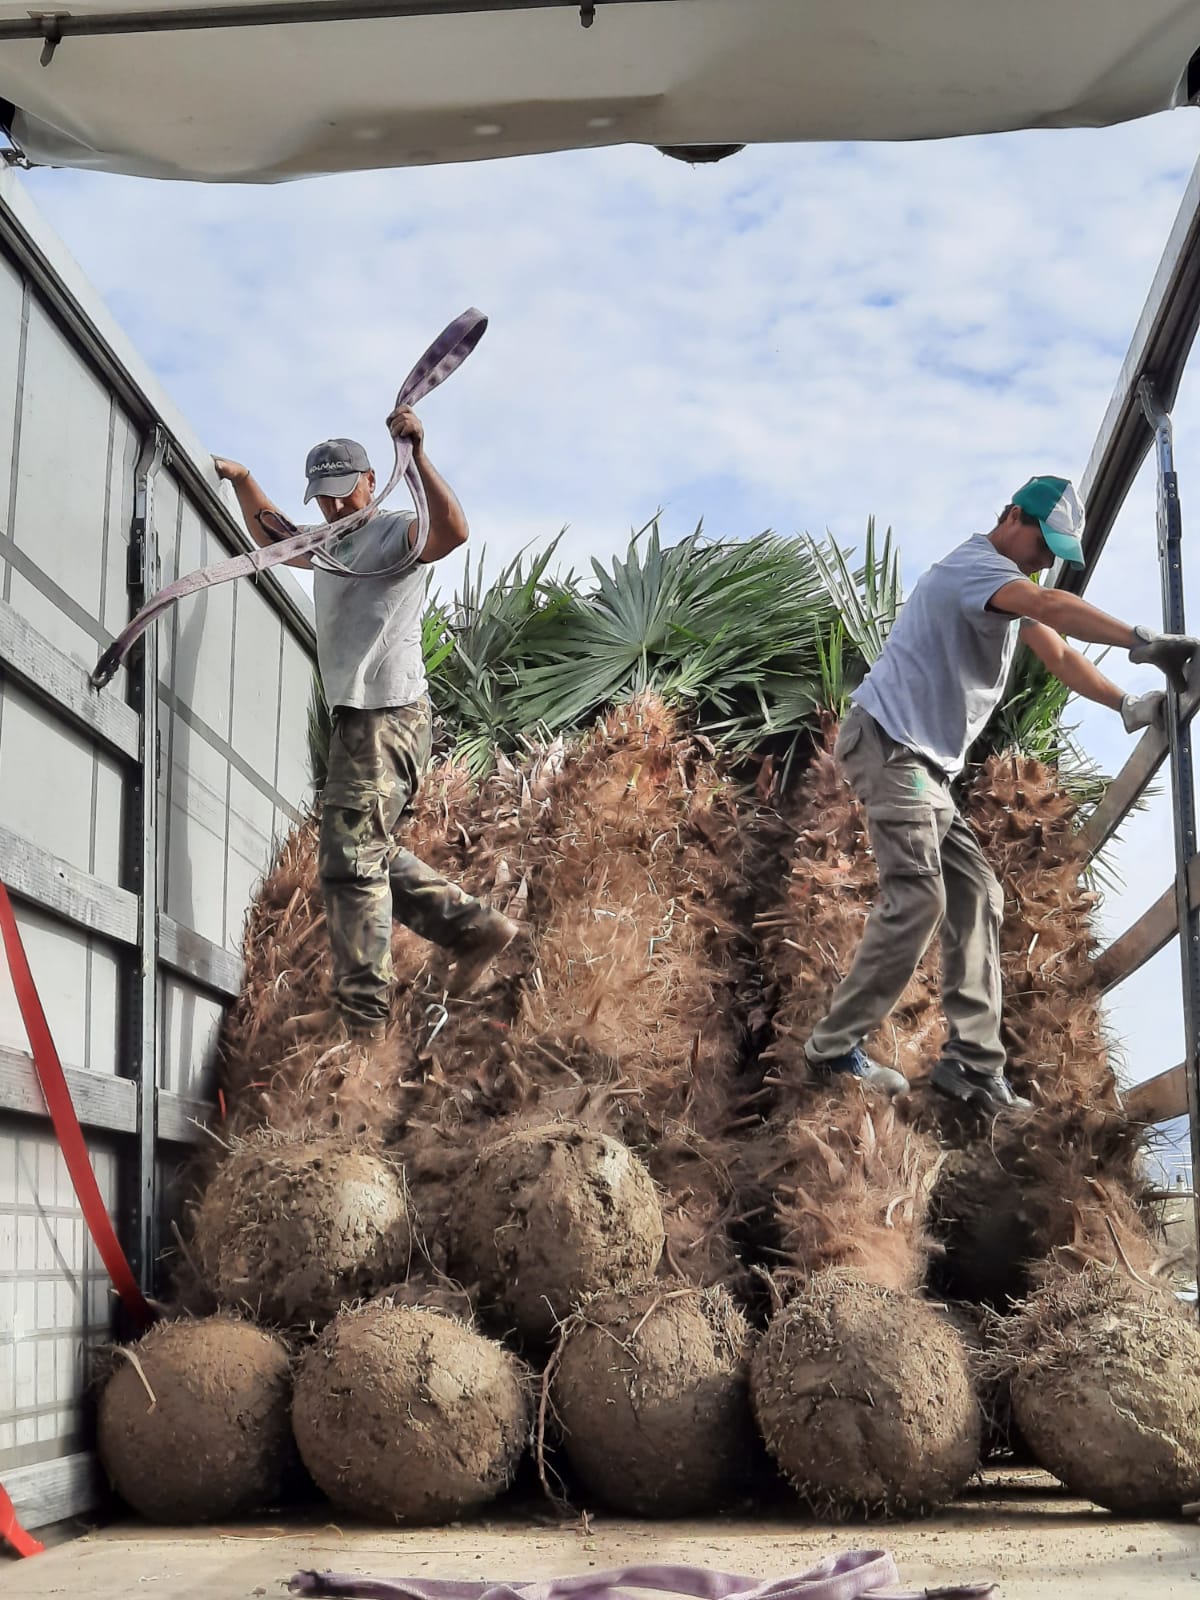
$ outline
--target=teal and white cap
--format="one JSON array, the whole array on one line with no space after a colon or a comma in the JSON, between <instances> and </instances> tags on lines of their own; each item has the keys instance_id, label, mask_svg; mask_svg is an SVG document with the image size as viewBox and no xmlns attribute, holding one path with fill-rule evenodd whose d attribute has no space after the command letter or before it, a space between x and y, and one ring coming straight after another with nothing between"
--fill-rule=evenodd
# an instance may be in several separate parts
<instances>
[{"instance_id":1,"label":"teal and white cap","mask_svg":"<svg viewBox=\"0 0 1200 1600\"><path fill-rule=\"evenodd\" d=\"M1084 507L1072 483L1066 479L1054 476L1039 476L1031 479L1013 495L1011 503L1039 520L1045 542L1053 554L1061 560L1080 566L1085 564L1081 540L1085 519Z\"/></svg>"}]
</instances>

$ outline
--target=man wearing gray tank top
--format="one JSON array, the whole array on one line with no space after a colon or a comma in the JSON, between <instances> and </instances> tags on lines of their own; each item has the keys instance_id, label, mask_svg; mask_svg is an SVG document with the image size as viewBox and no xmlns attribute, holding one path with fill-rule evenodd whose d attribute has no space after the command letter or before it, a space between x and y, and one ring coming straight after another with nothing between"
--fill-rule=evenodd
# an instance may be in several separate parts
<instances>
[{"instance_id":1,"label":"man wearing gray tank top","mask_svg":"<svg viewBox=\"0 0 1200 1600\"><path fill-rule=\"evenodd\" d=\"M336 542L336 559L361 576L348 577L322 564L321 554L292 563L313 570L318 665L333 724L323 797L318 858L332 961L334 1012L312 1012L292 1020L295 1036L341 1025L352 1039L370 1040L384 1037L394 976L391 957L392 917L451 952L448 990L464 995L515 935L516 925L434 871L401 845L400 825L416 794L431 753L431 714L420 641L427 564L453 553L468 540L468 523L456 496L425 454L423 426L411 408L401 407L387 419L390 433L410 441L429 505L429 534L420 561L399 577L371 576L399 561L409 546L415 522L412 512L377 511L363 526ZM329 524L367 505L375 492L376 478L364 448L351 439L332 439L315 446L307 457L305 502L315 499ZM245 466L217 456L217 475L232 483L250 535L260 544L272 543L259 514L277 510Z\"/></svg>"}]
</instances>

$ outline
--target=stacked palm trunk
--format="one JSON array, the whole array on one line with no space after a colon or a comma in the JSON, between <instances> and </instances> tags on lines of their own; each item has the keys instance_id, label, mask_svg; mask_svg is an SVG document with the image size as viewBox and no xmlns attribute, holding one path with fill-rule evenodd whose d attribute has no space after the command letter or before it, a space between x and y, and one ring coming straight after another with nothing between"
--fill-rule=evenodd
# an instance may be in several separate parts
<instances>
[{"instance_id":1,"label":"stacked palm trunk","mask_svg":"<svg viewBox=\"0 0 1200 1600\"><path fill-rule=\"evenodd\" d=\"M820 1517L925 1512L960 1493L989 1449L1010 1449L1015 1429L1041 1463L1085 1496L1123 1510L1175 1508L1200 1496L1200 1338L1178 1310L1138 1198L1139 1131L1122 1117L1093 972L1092 908L1073 806L1048 767L994 758L977 777L965 807L1005 888L1004 960L1012 1075L1037 1112L988 1126L946 1112L924 1082L943 1039L932 955L870 1049L910 1077L912 1093L888 1104L851 1081L813 1084L801 1048L855 949L876 885L864 820L823 742L794 790L775 795L764 768L758 786L649 697L609 714L585 739L541 748L475 786L452 762L433 771L410 821L409 847L519 920L522 932L480 990L449 1002L439 954L397 927L392 1028L379 1046L287 1037L287 1020L328 1000L328 967L311 821L286 840L249 916L245 990L228 1019L220 1056L225 1119L200 1179L179 1277L181 1314L119 1359L101 1399L101 1449L118 1490L151 1517L199 1516L197 1481L221 1473L213 1516L275 1502L304 1474L341 1509L377 1519L439 1521L488 1502L518 1477L527 1452L553 1496L642 1516L713 1510L792 1489Z\"/></svg>"}]
</instances>

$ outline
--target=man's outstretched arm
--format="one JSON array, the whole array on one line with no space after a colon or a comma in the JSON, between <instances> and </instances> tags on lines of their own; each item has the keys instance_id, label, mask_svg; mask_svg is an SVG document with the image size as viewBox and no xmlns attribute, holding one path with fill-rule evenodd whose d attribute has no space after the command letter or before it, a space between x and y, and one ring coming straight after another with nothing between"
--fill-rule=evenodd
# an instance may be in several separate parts
<instances>
[{"instance_id":1,"label":"man's outstretched arm","mask_svg":"<svg viewBox=\"0 0 1200 1600\"><path fill-rule=\"evenodd\" d=\"M1093 662L1069 646L1058 633L1040 622L1026 622L1021 631L1021 639L1056 678L1075 693L1090 701L1120 713L1127 732L1134 733L1160 721L1165 700L1165 691L1156 690L1140 695L1126 694L1100 671Z\"/></svg>"},{"instance_id":2,"label":"man's outstretched arm","mask_svg":"<svg viewBox=\"0 0 1200 1600\"><path fill-rule=\"evenodd\" d=\"M1067 591L1041 588L1025 578L1005 585L994 594L989 604L992 609L1040 623L1055 632L1079 641L1128 649L1131 662L1156 666L1166 674L1180 693L1186 686L1187 668L1200 643L1191 636L1164 634L1145 627L1132 627Z\"/></svg>"},{"instance_id":3,"label":"man's outstretched arm","mask_svg":"<svg viewBox=\"0 0 1200 1600\"><path fill-rule=\"evenodd\" d=\"M232 483L247 530L257 544L267 546L280 541L263 527L259 517L260 511L282 515L254 478L245 465L230 459L214 456L213 461L218 477ZM311 561L302 555L284 564L294 568L311 569Z\"/></svg>"}]
</instances>

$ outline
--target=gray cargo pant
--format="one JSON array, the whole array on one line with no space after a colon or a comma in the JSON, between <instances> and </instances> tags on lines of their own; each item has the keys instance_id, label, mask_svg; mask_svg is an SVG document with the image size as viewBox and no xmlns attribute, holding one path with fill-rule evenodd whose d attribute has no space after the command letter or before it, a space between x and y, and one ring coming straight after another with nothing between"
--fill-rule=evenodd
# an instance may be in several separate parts
<instances>
[{"instance_id":1,"label":"gray cargo pant","mask_svg":"<svg viewBox=\"0 0 1200 1600\"><path fill-rule=\"evenodd\" d=\"M393 917L433 943L453 947L470 934L483 908L479 902L401 846L399 826L417 791L431 753L431 711L427 698L411 705L371 710L335 707L320 822L318 868L325 901L336 1005L351 1028L386 1023L394 974L391 951Z\"/></svg>"},{"instance_id":2,"label":"gray cargo pant","mask_svg":"<svg viewBox=\"0 0 1200 1600\"><path fill-rule=\"evenodd\" d=\"M854 706L844 719L834 752L865 809L879 877L879 896L850 969L836 991L827 1015L814 1029L805 1051L811 1061L834 1058L853 1049L884 1021L906 987L935 933L941 928L943 1004L950 1034L943 1055L983 1072L1002 1074L1006 1058L1000 1035L1002 997L1000 951L1003 893L972 831L956 809L947 780L907 748L896 743L863 709Z\"/></svg>"}]
</instances>

